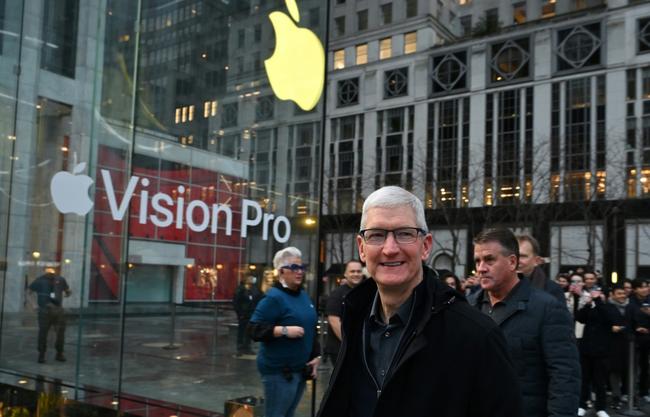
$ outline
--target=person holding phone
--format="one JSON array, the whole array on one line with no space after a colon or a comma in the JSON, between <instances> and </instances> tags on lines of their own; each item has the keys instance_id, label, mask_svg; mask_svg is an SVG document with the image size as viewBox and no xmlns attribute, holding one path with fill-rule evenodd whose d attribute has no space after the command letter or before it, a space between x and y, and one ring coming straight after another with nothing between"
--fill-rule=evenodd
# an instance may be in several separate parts
<instances>
[{"instance_id":1,"label":"person holding phone","mask_svg":"<svg viewBox=\"0 0 650 417\"><path fill-rule=\"evenodd\" d=\"M577 311L575 319L584 325L583 336L578 342L582 372L582 382L580 404L578 411L578 416L585 416L587 407L587 402L591 397L591 391L595 391L596 397L595 407L597 417L609 417L606 408L607 360L609 356L611 345L612 326L615 324L608 312L605 302L605 297L600 287L593 285L589 290L585 305Z\"/></svg>"}]
</instances>

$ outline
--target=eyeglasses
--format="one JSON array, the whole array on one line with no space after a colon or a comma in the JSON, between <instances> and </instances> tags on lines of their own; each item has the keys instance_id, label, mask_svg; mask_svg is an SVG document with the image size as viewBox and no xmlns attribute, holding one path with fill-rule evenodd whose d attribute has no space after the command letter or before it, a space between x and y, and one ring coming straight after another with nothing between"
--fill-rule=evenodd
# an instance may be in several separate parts
<instances>
[{"instance_id":1,"label":"eyeglasses","mask_svg":"<svg viewBox=\"0 0 650 417\"><path fill-rule=\"evenodd\" d=\"M359 235L363 238L364 242L370 245L383 245L389 233L392 233L397 243L404 244L411 244L416 242L420 234L426 234L424 230L414 227L405 227L391 230L374 228L370 229L366 229L359 231Z\"/></svg>"},{"instance_id":2,"label":"eyeglasses","mask_svg":"<svg viewBox=\"0 0 650 417\"><path fill-rule=\"evenodd\" d=\"M280 267L279 269L288 269L292 271L293 272L303 272L306 270L307 266L303 264L291 264L289 265L285 265Z\"/></svg>"}]
</instances>

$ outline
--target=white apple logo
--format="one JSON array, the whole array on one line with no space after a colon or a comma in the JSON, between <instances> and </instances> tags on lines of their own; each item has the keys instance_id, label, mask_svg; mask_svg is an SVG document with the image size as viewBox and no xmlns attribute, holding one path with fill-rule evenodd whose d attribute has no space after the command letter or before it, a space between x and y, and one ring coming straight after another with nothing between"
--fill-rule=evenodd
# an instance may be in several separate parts
<instances>
[{"instance_id":1,"label":"white apple logo","mask_svg":"<svg viewBox=\"0 0 650 417\"><path fill-rule=\"evenodd\" d=\"M300 15L295 0L284 0L291 17L281 12L273 12L269 16L276 35L276 47L273 55L265 61L265 67L272 89L277 97L283 100L293 100L303 111L309 111L317 105L323 91L325 72L325 56L322 44L318 37L310 30L297 27L295 22L300 22Z\"/></svg>"},{"instance_id":2,"label":"white apple logo","mask_svg":"<svg viewBox=\"0 0 650 417\"><path fill-rule=\"evenodd\" d=\"M62 214L73 213L82 216L88 213L93 206L93 202L89 197L88 192L88 188L93 184L93 180L87 175L79 175L86 169L86 163L82 162L74 167L73 173L62 171L54 175L50 184L50 192L55 206Z\"/></svg>"}]
</instances>

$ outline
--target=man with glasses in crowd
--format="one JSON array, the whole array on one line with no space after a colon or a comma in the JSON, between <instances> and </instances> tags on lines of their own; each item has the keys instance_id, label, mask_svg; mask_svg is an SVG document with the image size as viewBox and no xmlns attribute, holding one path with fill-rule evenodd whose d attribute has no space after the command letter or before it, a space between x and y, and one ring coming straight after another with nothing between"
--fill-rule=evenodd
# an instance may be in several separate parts
<instances>
[{"instance_id":1,"label":"man with glasses in crowd","mask_svg":"<svg viewBox=\"0 0 650 417\"><path fill-rule=\"evenodd\" d=\"M389 186L373 192L364 202L359 235L357 239L359 254L371 277L352 290L346 297L342 323L343 340L337 362L319 412L320 417L354 416L359 417L431 416L444 417L458 416L513 417L523 416L519 389L502 333L494 323L474 309L456 292L437 279L435 272L422 264L432 252L432 237L427 229L422 202L409 192L399 187Z\"/></svg>"}]
</instances>

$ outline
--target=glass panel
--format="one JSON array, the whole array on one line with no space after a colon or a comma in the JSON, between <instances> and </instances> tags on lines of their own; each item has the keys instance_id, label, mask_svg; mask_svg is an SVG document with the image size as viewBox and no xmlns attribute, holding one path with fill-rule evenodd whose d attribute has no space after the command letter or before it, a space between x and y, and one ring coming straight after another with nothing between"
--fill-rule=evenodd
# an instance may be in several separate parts
<instances>
[{"instance_id":1,"label":"glass panel","mask_svg":"<svg viewBox=\"0 0 650 417\"><path fill-rule=\"evenodd\" d=\"M287 48L308 57L286 84L283 58L275 55L276 44L299 39L278 37L269 15L273 12L295 15L283 2L220 2L123 0L89 3L76 0L55 0L25 11L24 1L0 0L0 190L0 274L2 295L0 366L14 374L40 375L43 383L71 387L68 398L138 415L214 415L222 413L228 401L264 393L254 357L260 347L244 336L248 317L236 314L232 302L238 290L267 290L274 280L272 260L276 249L290 245L299 248L307 268L304 287L314 302L317 298L318 240L314 228L320 190L321 115L325 58L322 47L328 1L306 0L299 3L300 26L317 34L305 48ZM295 415L310 416L313 386L310 382ZM318 398L327 384L318 384ZM264 408L251 399L251 407ZM345 171L355 172L353 162Z\"/></svg>"}]
</instances>

